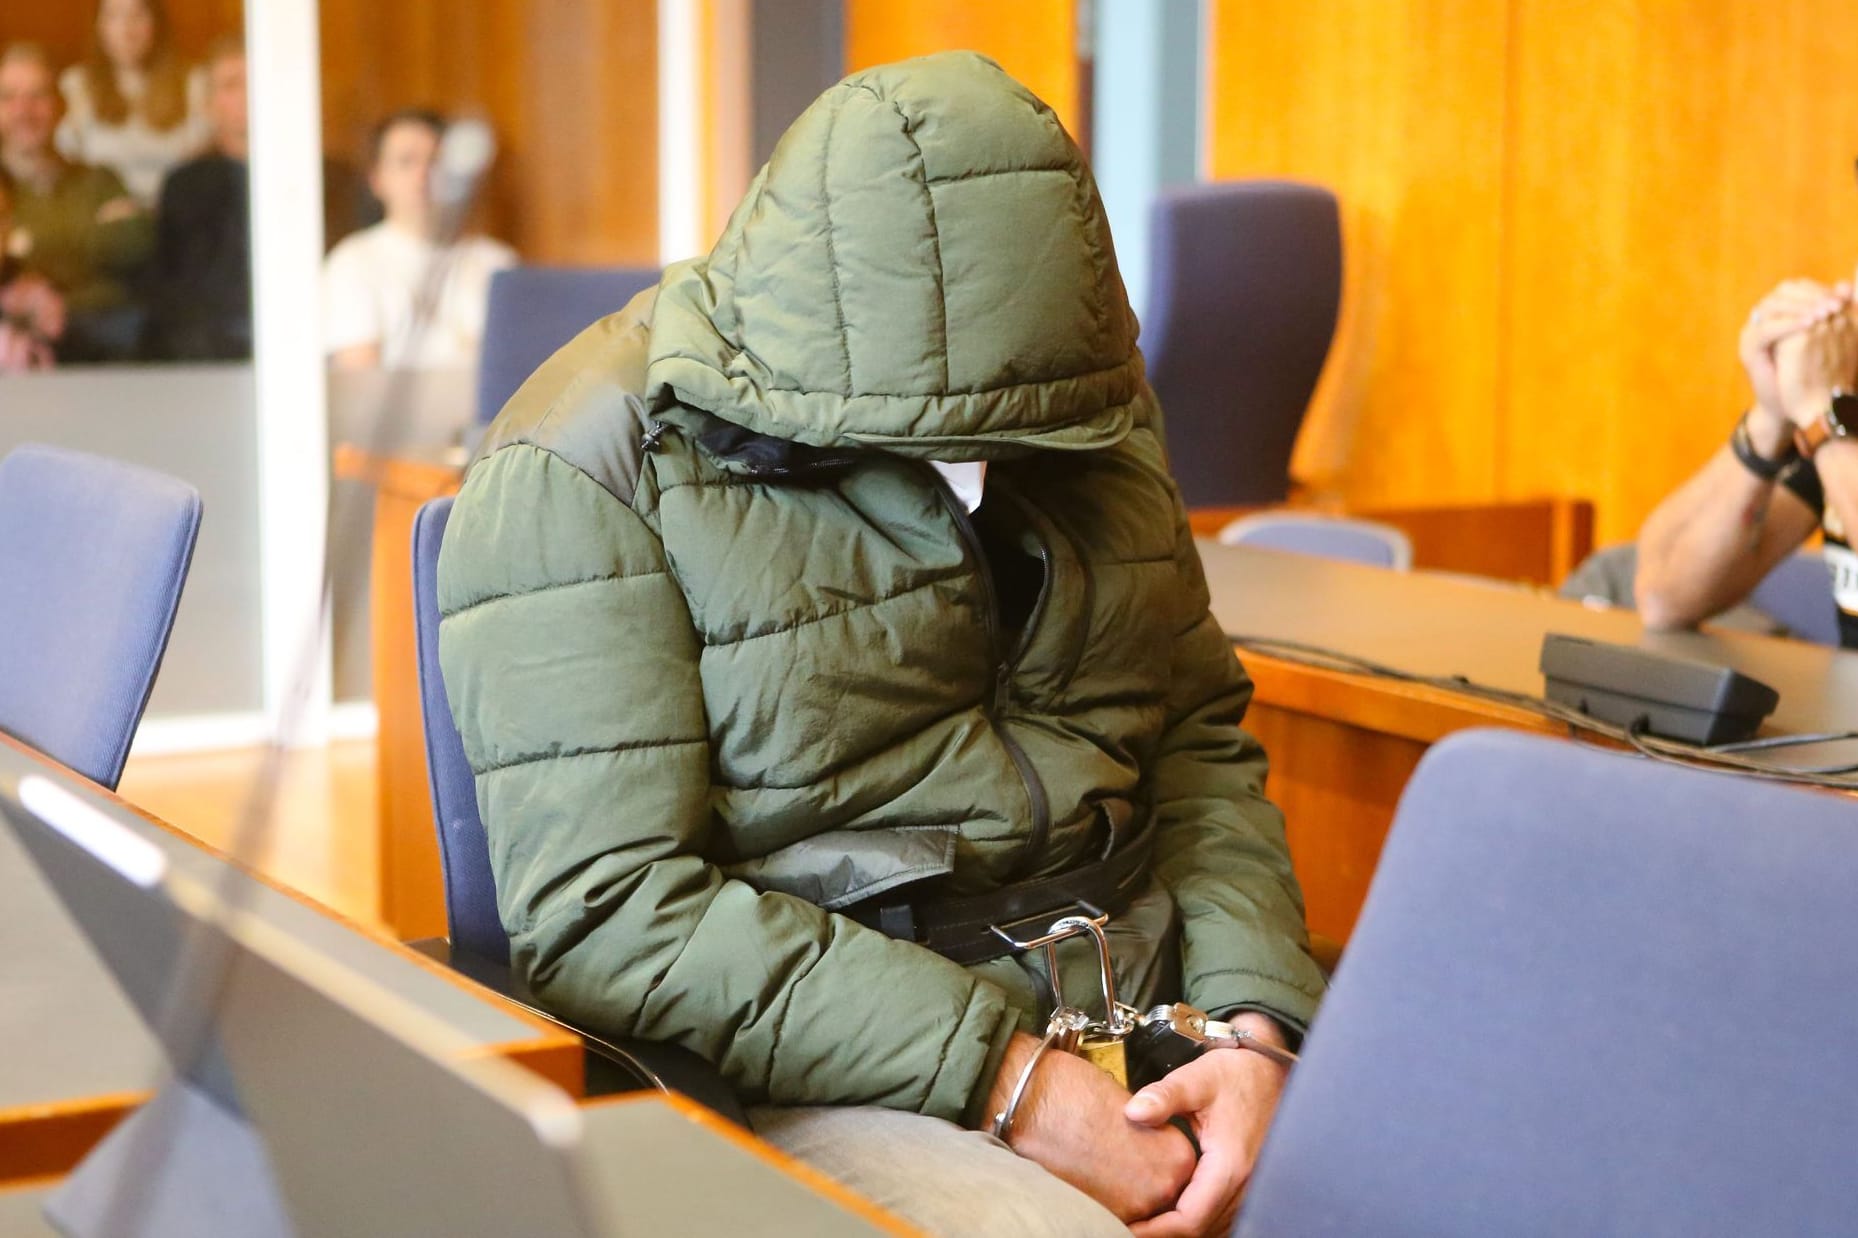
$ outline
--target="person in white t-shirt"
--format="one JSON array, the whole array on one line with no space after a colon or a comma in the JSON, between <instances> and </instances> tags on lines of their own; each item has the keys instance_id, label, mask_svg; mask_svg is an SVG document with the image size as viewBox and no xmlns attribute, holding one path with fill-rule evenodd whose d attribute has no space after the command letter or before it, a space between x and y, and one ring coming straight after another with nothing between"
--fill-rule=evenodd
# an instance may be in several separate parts
<instances>
[{"instance_id":1,"label":"person in white t-shirt","mask_svg":"<svg viewBox=\"0 0 1858 1238\"><path fill-rule=\"evenodd\" d=\"M368 184L385 211L384 221L345 238L327 256L323 277L325 350L336 368L473 368L484 328L489 284L495 271L514 265L518 257L508 246L481 236L461 236L446 250L437 243L441 216L432 194L432 178L446 122L431 112L412 110L394 113L375 127ZM423 313L418 304L436 260L444 274Z\"/></svg>"},{"instance_id":2,"label":"person in white t-shirt","mask_svg":"<svg viewBox=\"0 0 1858 1238\"><path fill-rule=\"evenodd\" d=\"M206 112L206 77L201 69L188 70L174 50L161 0L99 0L91 54L83 63L69 67L58 80L67 111L56 132L56 149L67 160L115 170L138 203L152 209L167 171L205 150L211 134Z\"/></svg>"}]
</instances>

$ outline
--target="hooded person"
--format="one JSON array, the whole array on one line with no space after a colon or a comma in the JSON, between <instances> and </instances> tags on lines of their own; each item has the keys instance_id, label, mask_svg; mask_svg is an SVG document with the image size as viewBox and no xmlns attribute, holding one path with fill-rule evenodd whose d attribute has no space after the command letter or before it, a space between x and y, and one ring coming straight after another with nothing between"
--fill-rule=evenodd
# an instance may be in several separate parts
<instances>
[{"instance_id":1,"label":"hooded person","mask_svg":"<svg viewBox=\"0 0 1858 1238\"><path fill-rule=\"evenodd\" d=\"M707 257L671 265L656 288L582 333L533 374L498 417L457 498L440 559L441 662L473 771L514 966L545 1005L598 1033L678 1043L713 1063L749 1105L757 1132L935 1234L1209 1233L1229 1220L1281 1085L1280 1067L1254 1053L1209 1053L1134 1096L1080 1057L1037 1052L1052 994L1039 957L1009 948L987 925L1022 919L1036 931L1081 900L1104 908L1122 998L1139 1004L1180 998L1278 1043L1302 1034L1322 991L1261 750L1239 727L1251 687L1212 616L1099 198L1082 157L1049 108L983 57L953 52L858 73L823 94L786 133ZM1058 947L1066 995L1098 992L1096 947L1083 938ZM1024 1075L1027 1087L1006 1143L982 1133Z\"/></svg>"}]
</instances>

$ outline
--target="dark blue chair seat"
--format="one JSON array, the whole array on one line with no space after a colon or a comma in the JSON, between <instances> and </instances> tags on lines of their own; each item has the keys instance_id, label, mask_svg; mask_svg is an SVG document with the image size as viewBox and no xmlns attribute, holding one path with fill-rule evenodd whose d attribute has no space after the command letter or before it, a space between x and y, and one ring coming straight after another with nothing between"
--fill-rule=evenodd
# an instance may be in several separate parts
<instances>
[{"instance_id":1,"label":"dark blue chair seat","mask_svg":"<svg viewBox=\"0 0 1858 1238\"><path fill-rule=\"evenodd\" d=\"M1858 1058L1858 803L1847 797L1667 765L1562 741L1492 731L1460 733L1430 750L1405 793L1361 918L1293 1074L1252 1182L1236 1233L1311 1238L1563 1238L1851 1235L1858 1224Z\"/></svg>"},{"instance_id":2,"label":"dark blue chair seat","mask_svg":"<svg viewBox=\"0 0 1858 1238\"><path fill-rule=\"evenodd\" d=\"M1748 604L1773 617L1797 638L1836 647L1841 643L1838 606L1832 591L1831 570L1825 558L1817 552L1801 552L1789 556L1768 573L1747 599Z\"/></svg>"},{"instance_id":3,"label":"dark blue chair seat","mask_svg":"<svg viewBox=\"0 0 1858 1238\"><path fill-rule=\"evenodd\" d=\"M107 788L116 785L164 655L195 545L203 506L196 490L175 478L124 463L51 446L25 445L0 460L0 686L0 729Z\"/></svg>"},{"instance_id":4,"label":"dark blue chair seat","mask_svg":"<svg viewBox=\"0 0 1858 1238\"><path fill-rule=\"evenodd\" d=\"M416 515L413 533L413 574L418 671L431 793L434 802L450 940L431 953L457 970L552 1021L563 1022L541 1008L511 969L508 939L499 916L487 836L479 814L474 777L449 708L438 656L437 564L453 498L428 501ZM589 1092L622 1091L650 1087L680 1092L743 1125L748 1124L740 1103L711 1065L675 1045L601 1039L564 1023L587 1041Z\"/></svg>"},{"instance_id":5,"label":"dark blue chair seat","mask_svg":"<svg viewBox=\"0 0 1858 1238\"><path fill-rule=\"evenodd\" d=\"M478 373L478 420L489 423L522 383L557 350L595 321L622 308L633 296L657 283L661 272L654 268L562 268L520 266L496 272L490 286Z\"/></svg>"},{"instance_id":6,"label":"dark blue chair seat","mask_svg":"<svg viewBox=\"0 0 1858 1238\"><path fill-rule=\"evenodd\" d=\"M1321 186L1262 180L1205 184L1166 191L1153 203L1151 223L1152 288L1140 338L1149 378L1162 407L1171 467L1188 506L1278 503L1288 495L1290 456L1336 329L1342 282L1342 242L1336 198Z\"/></svg>"}]
</instances>

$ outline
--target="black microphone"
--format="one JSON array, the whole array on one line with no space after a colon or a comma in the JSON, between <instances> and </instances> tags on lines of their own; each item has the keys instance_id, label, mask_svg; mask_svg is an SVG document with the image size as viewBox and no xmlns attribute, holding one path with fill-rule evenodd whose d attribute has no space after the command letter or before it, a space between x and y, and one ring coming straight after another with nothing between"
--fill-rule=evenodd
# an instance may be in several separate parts
<instances>
[{"instance_id":1,"label":"black microphone","mask_svg":"<svg viewBox=\"0 0 1858 1238\"><path fill-rule=\"evenodd\" d=\"M481 118L465 117L449 124L442 135L431 182L432 197L440 212L440 244L454 243L460 234L497 154L497 144L493 128Z\"/></svg>"}]
</instances>

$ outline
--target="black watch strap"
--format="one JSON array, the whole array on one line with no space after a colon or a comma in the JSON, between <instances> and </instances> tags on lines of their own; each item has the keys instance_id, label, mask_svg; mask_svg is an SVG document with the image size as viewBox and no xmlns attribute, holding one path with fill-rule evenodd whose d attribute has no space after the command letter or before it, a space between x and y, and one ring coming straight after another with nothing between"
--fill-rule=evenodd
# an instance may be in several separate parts
<instances>
[{"instance_id":1,"label":"black watch strap","mask_svg":"<svg viewBox=\"0 0 1858 1238\"><path fill-rule=\"evenodd\" d=\"M1783 471L1799 457L1797 449L1790 440L1782 456L1775 458L1762 456L1754 447L1747 428L1747 414L1738 420L1730 440L1731 450L1743 467L1760 480L1771 483L1777 480Z\"/></svg>"}]
</instances>

